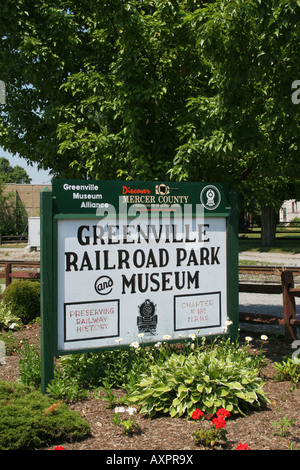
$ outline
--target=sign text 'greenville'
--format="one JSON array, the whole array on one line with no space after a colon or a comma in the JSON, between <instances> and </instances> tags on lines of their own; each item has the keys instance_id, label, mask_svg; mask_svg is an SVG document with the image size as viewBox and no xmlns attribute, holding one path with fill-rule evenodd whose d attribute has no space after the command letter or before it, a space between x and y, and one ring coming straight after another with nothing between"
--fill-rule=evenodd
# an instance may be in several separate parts
<instances>
[{"instance_id":1,"label":"sign text 'greenville'","mask_svg":"<svg viewBox=\"0 0 300 470\"><path fill-rule=\"evenodd\" d=\"M200 283L200 270L195 270L192 274L188 268L198 266L220 264L219 257L221 246L205 246L210 240L208 235L210 224L199 224L193 232L189 224L184 224L184 231L179 231L176 224L153 225L149 223L143 230L140 225L135 226L130 224L120 225L85 225L78 226L77 233L77 241L80 246L94 246L94 249L65 252L65 272L78 271L103 271L107 273L112 270L121 270L121 294L152 291L151 292L171 290L192 289L199 289ZM179 270L174 272L167 269L170 261L169 243L181 243L180 247L176 248L174 253L175 257L172 261ZM143 248L134 249L131 245L129 250L126 245L139 244L143 242ZM160 246L155 249L146 247L150 241L155 244ZM112 251L109 246L122 244L125 246ZM103 280L98 286L99 294L103 288ZM135 268L135 272L128 275L126 271ZM192 247L194 243L198 244L196 248ZM166 248L161 246L166 243ZM140 268L143 272L137 272ZM151 269L151 273L146 271Z\"/></svg>"}]
</instances>

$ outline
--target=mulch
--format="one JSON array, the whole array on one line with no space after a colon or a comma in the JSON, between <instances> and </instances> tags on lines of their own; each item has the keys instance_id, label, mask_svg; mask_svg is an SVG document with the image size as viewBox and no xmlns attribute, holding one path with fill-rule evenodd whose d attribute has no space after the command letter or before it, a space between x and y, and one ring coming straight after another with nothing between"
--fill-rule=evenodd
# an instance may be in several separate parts
<instances>
[{"instance_id":1,"label":"mulch","mask_svg":"<svg viewBox=\"0 0 300 470\"><path fill-rule=\"evenodd\" d=\"M227 442L224 446L218 445L214 450L235 449L239 443L247 443L251 450L282 450L295 449L300 450L300 387L291 390L291 382L279 382L275 379L276 371L274 367L274 362L280 362L286 355L291 356L293 351L290 345L285 345L283 337L270 338L264 341L252 334L253 339L249 344L250 354L258 354L261 348L265 357L265 365L262 370L262 376L265 381L264 389L271 403L259 409L255 408L244 416L232 416L227 421ZM44 450L52 450L55 445L61 445L68 450L107 450L119 452L124 450L145 451L197 451L205 448L196 444L192 436L193 432L200 427L211 427L211 423L207 421L202 423L184 418L173 418L166 416L151 418L146 418L136 413L132 417L139 426L139 431L131 436L125 435L120 427L113 424L114 409L107 408L107 401L103 399L104 394L97 397L93 392L88 400L69 404L70 408L78 411L91 427L91 435L82 441L76 442L61 442L53 443ZM12 355L6 358L6 364L0 365L0 380L17 381L19 377L18 363L19 359L17 355ZM21 341L28 341L34 344L39 344L39 325L33 325L13 334ZM280 436L276 430L274 423L278 423L283 419L289 420L294 419L294 424L286 428L285 436ZM245 339L245 333L240 337L240 343ZM128 419L129 415L124 412L124 419ZM121 390L115 392L122 396Z\"/></svg>"}]
</instances>

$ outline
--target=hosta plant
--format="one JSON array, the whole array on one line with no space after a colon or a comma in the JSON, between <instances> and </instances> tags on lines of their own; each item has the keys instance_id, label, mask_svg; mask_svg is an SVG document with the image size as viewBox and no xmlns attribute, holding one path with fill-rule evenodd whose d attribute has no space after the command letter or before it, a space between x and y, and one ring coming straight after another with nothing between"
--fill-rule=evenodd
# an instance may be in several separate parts
<instances>
[{"instance_id":1,"label":"hosta plant","mask_svg":"<svg viewBox=\"0 0 300 470\"><path fill-rule=\"evenodd\" d=\"M0 330L4 329L5 330L15 330L20 328L22 323L20 320L20 318L13 314L11 310L2 302L0 302Z\"/></svg>"},{"instance_id":2,"label":"hosta plant","mask_svg":"<svg viewBox=\"0 0 300 470\"><path fill-rule=\"evenodd\" d=\"M257 407L268 400L263 390L264 383L259 376L259 367L257 363L257 358L252 357L242 349L235 346L229 347L225 344L203 350L195 351L189 355L185 356L173 354L163 364L151 366L148 374L143 374L141 381L135 385L135 390L127 397L128 402L137 404L140 408L140 412L153 417L157 413L166 413L173 417L188 415L197 407L207 413L215 413L220 407L224 407L230 412L235 414L239 413L243 414L248 407Z\"/></svg>"}]
</instances>

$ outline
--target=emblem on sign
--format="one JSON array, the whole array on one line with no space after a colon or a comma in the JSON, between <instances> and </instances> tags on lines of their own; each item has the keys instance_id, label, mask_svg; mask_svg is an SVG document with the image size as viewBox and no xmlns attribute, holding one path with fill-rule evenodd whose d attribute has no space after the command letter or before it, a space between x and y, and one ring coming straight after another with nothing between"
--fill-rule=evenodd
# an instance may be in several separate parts
<instances>
[{"instance_id":1,"label":"emblem on sign","mask_svg":"<svg viewBox=\"0 0 300 470\"><path fill-rule=\"evenodd\" d=\"M200 200L203 206L208 210L212 210L216 209L219 205L221 201L221 197L220 192L214 185L206 185L202 190L200 196Z\"/></svg>"},{"instance_id":2,"label":"emblem on sign","mask_svg":"<svg viewBox=\"0 0 300 470\"><path fill-rule=\"evenodd\" d=\"M150 333L151 335L155 335L157 324L157 316L155 313L156 305L148 299L139 306L139 316L137 317L137 321L138 329L140 333Z\"/></svg>"}]
</instances>

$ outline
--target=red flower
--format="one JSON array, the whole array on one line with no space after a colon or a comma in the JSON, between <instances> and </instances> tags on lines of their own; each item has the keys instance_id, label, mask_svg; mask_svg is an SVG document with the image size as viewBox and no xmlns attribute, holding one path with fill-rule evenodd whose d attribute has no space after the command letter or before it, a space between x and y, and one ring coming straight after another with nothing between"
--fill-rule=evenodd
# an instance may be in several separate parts
<instances>
[{"instance_id":1,"label":"red flower","mask_svg":"<svg viewBox=\"0 0 300 470\"><path fill-rule=\"evenodd\" d=\"M62 446L59 445L55 447L54 450L67 450Z\"/></svg>"},{"instance_id":2,"label":"red flower","mask_svg":"<svg viewBox=\"0 0 300 470\"><path fill-rule=\"evenodd\" d=\"M196 420L203 416L205 414L199 409L195 409L192 414L192 419Z\"/></svg>"},{"instance_id":3,"label":"red flower","mask_svg":"<svg viewBox=\"0 0 300 470\"><path fill-rule=\"evenodd\" d=\"M216 417L218 418L213 418L212 422L213 426L215 426L216 429L224 428L226 427L226 423L224 419L221 417Z\"/></svg>"},{"instance_id":4,"label":"red flower","mask_svg":"<svg viewBox=\"0 0 300 470\"><path fill-rule=\"evenodd\" d=\"M217 414L216 412L217 417L223 418L224 419L230 417L230 413L224 408L220 408L217 412Z\"/></svg>"},{"instance_id":5,"label":"red flower","mask_svg":"<svg viewBox=\"0 0 300 470\"><path fill-rule=\"evenodd\" d=\"M240 443L236 448L236 450L250 450L249 445L248 447L247 443Z\"/></svg>"}]
</instances>

